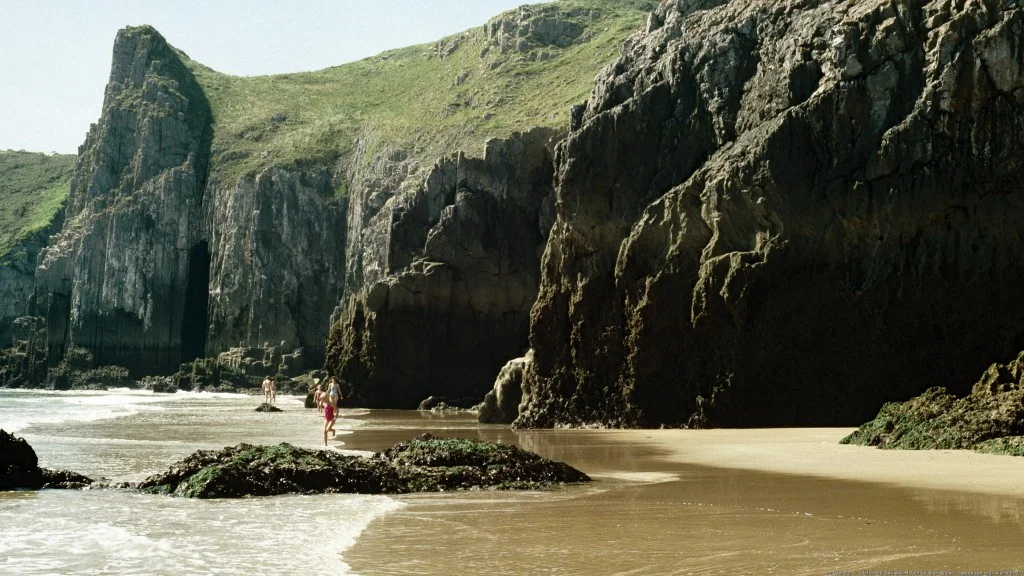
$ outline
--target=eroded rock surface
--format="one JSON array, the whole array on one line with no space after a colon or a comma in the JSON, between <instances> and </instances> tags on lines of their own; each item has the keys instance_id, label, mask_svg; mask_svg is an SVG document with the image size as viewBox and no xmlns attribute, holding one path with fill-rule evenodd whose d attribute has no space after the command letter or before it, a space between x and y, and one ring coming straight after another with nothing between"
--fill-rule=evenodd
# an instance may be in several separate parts
<instances>
[{"instance_id":1,"label":"eroded rock surface","mask_svg":"<svg viewBox=\"0 0 1024 576\"><path fill-rule=\"evenodd\" d=\"M1021 241L1024 230L1024 9L1019 2L961 2L942 0L895 2L674 0L662 3L605 73L556 154L557 218L544 254L540 292L532 311L530 344L536 355L525 371L519 426L589 425L640 426L740 426L856 423L869 418L886 400L903 399L938 384L962 394L964 383L995 358L1007 358L1022 347L1024 260Z\"/></svg>"},{"instance_id":2,"label":"eroded rock surface","mask_svg":"<svg viewBox=\"0 0 1024 576\"><path fill-rule=\"evenodd\" d=\"M483 159L459 155L439 161L417 188L396 189L386 200L355 195L350 206L349 253L358 256L358 262L350 262L349 287L328 345L327 370L341 376L346 388L346 401L361 406L415 409L422 399L434 394L476 402L493 383L494 377L508 358L522 354L526 344L530 311L539 281L539 258L553 215L551 144L556 132L545 128L504 140L489 140Z\"/></svg>"}]
</instances>

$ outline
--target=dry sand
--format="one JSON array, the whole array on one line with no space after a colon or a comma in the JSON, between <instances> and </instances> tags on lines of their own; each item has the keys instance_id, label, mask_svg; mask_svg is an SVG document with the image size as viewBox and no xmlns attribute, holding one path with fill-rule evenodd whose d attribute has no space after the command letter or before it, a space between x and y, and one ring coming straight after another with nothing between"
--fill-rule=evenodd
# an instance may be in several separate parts
<instances>
[{"instance_id":1,"label":"dry sand","mask_svg":"<svg viewBox=\"0 0 1024 576\"><path fill-rule=\"evenodd\" d=\"M653 430L619 430L607 432L613 441L652 446L663 452L660 456L674 462L716 467L881 483L918 488L965 491L995 495L1024 496L1024 458L983 454L962 450L882 450L872 447L840 445L839 441L855 429L851 428L828 428L808 429L793 428L787 429Z\"/></svg>"}]
</instances>

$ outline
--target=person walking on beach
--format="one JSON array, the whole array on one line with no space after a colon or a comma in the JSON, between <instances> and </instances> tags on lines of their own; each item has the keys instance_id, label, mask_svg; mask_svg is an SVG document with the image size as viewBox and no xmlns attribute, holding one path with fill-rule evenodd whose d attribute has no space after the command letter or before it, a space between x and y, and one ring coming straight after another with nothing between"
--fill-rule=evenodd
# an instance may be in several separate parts
<instances>
[{"instance_id":1,"label":"person walking on beach","mask_svg":"<svg viewBox=\"0 0 1024 576\"><path fill-rule=\"evenodd\" d=\"M328 389L325 395L324 410L325 420L323 438L324 436L324 445L327 446L328 432L330 432L332 437L336 435L334 428L335 422L339 408L339 404L343 397L341 393L340 386L332 375L329 380Z\"/></svg>"},{"instance_id":2,"label":"person walking on beach","mask_svg":"<svg viewBox=\"0 0 1024 576\"><path fill-rule=\"evenodd\" d=\"M321 384L318 378L313 380L316 385L314 393L314 400L317 410L318 414L323 413L324 409L324 395Z\"/></svg>"},{"instance_id":3,"label":"person walking on beach","mask_svg":"<svg viewBox=\"0 0 1024 576\"><path fill-rule=\"evenodd\" d=\"M265 403L270 404L275 403L276 399L276 386L274 381L268 376L265 379L262 384L262 388L264 392L265 396Z\"/></svg>"}]
</instances>

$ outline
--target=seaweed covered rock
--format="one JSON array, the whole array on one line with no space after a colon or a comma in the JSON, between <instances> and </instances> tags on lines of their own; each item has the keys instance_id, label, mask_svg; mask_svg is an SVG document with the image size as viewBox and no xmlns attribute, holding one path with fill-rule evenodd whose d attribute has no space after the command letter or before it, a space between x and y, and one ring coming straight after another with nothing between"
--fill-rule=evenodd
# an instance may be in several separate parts
<instances>
[{"instance_id":1,"label":"seaweed covered rock","mask_svg":"<svg viewBox=\"0 0 1024 576\"><path fill-rule=\"evenodd\" d=\"M258 406L255 410L255 412L266 412L268 413L283 412L283 410L271 404L264 402Z\"/></svg>"},{"instance_id":2,"label":"seaweed covered rock","mask_svg":"<svg viewBox=\"0 0 1024 576\"><path fill-rule=\"evenodd\" d=\"M1008 365L992 364L968 395L960 399L939 387L930 388L923 394L905 402L886 403L875 418L844 439L841 443L877 446L881 448L910 449L973 449L983 452L1009 454L1024 456L1024 351Z\"/></svg>"},{"instance_id":3,"label":"seaweed covered rock","mask_svg":"<svg viewBox=\"0 0 1024 576\"><path fill-rule=\"evenodd\" d=\"M123 485L149 492L199 498L230 498L287 494L335 493L388 494L482 488L513 489L535 489L559 483L589 481L586 475L564 464L550 461L512 446L470 440L440 439L424 436L415 440L398 444L369 458L345 455L329 450L308 450L285 443L275 446L257 446L243 444L218 451L199 451L172 466L168 472L150 477L140 483Z\"/></svg>"},{"instance_id":4,"label":"seaweed covered rock","mask_svg":"<svg viewBox=\"0 0 1024 576\"><path fill-rule=\"evenodd\" d=\"M0 429L0 491L24 489L35 490L42 488L80 488L93 483L90 478L73 472L62 470L55 471L39 468L37 455L32 447L25 440Z\"/></svg>"},{"instance_id":5,"label":"seaweed covered rock","mask_svg":"<svg viewBox=\"0 0 1024 576\"><path fill-rule=\"evenodd\" d=\"M590 480L588 476L566 464L549 460L511 445L466 439L438 438L426 434L414 440L400 443L374 455L373 459L387 462L394 466L411 491L438 491L487 487L501 489L530 489L562 483L586 482Z\"/></svg>"},{"instance_id":6,"label":"seaweed covered rock","mask_svg":"<svg viewBox=\"0 0 1024 576\"><path fill-rule=\"evenodd\" d=\"M275 446L258 446L243 444L217 451L199 451L172 466L166 473L155 475L131 486L148 492L172 494L177 496L201 498L234 498L248 496L266 496L295 493L311 493L338 492L372 494L402 491L391 468L382 462L353 456L348 456L332 451L318 451L299 448L286 443Z\"/></svg>"}]
</instances>

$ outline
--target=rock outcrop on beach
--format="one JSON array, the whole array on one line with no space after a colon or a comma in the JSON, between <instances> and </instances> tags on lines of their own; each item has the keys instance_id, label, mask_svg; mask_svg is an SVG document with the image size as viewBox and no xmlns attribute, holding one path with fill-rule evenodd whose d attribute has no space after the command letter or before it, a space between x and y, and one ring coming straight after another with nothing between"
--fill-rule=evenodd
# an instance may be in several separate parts
<instances>
[{"instance_id":1,"label":"rock outcrop on beach","mask_svg":"<svg viewBox=\"0 0 1024 576\"><path fill-rule=\"evenodd\" d=\"M874 419L860 426L858 430L842 440L844 444L866 445L889 449L970 449L983 452L1024 456L1024 351L1015 360L1007 364L993 364L988 368L966 396L957 397L940 387L929 388L924 394L904 402L894 402L885 404Z\"/></svg>"},{"instance_id":2,"label":"rock outcrop on beach","mask_svg":"<svg viewBox=\"0 0 1024 576\"><path fill-rule=\"evenodd\" d=\"M618 62L607 68L556 154L557 216L544 253L540 291L531 316L532 361L525 366L517 425L706 426L831 425L863 422L887 400L905 399L937 384L956 394L985 366L1024 347L1024 245L1024 7L1021 3L939 0L797 1L669 0L653 11L644 30L627 40Z\"/></svg>"},{"instance_id":3,"label":"rock outcrop on beach","mask_svg":"<svg viewBox=\"0 0 1024 576\"><path fill-rule=\"evenodd\" d=\"M0 491L19 490L37 490L43 488L63 488L68 489L85 487L93 482L90 478L67 470L52 470L40 468L38 464L38 458L33 448L22 438L15 437L0 428Z\"/></svg>"},{"instance_id":4,"label":"rock outcrop on beach","mask_svg":"<svg viewBox=\"0 0 1024 576\"><path fill-rule=\"evenodd\" d=\"M218 451L200 451L173 465L168 472L125 486L149 492L199 498L230 498L287 494L336 493L392 494L489 488L500 489L536 489L557 484L590 481L586 475L564 464L550 461L512 446L471 440L435 438L425 435L412 441L400 443L369 458L349 456L330 450L315 451L299 448L285 443L275 446L256 446L243 444Z\"/></svg>"}]
</instances>

